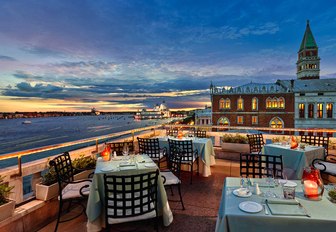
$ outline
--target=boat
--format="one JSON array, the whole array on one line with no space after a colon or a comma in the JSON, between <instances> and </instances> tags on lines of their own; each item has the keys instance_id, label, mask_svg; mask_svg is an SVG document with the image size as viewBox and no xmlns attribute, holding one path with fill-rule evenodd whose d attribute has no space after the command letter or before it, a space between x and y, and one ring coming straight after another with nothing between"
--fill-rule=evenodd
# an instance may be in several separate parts
<instances>
[{"instance_id":1,"label":"boat","mask_svg":"<svg viewBox=\"0 0 336 232\"><path fill-rule=\"evenodd\" d=\"M23 124L29 124L33 123L29 120L26 120L21 123Z\"/></svg>"}]
</instances>

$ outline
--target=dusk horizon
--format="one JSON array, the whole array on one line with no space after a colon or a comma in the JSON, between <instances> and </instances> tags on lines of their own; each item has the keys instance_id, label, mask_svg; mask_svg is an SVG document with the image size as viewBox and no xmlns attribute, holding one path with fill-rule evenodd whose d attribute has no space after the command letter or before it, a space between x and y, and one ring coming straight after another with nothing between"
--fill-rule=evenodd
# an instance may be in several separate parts
<instances>
[{"instance_id":1,"label":"dusk horizon","mask_svg":"<svg viewBox=\"0 0 336 232\"><path fill-rule=\"evenodd\" d=\"M137 111L143 108L149 109L163 102L172 110L184 109L189 110L211 105L209 88L211 83L217 86L236 86L249 83L273 83L277 80L297 79L296 74L297 55L308 19L319 50L321 61L320 79L335 78L336 32L336 5L331 1L281 1L276 3L268 1L165 1L155 0L135 2L131 1L81 1L49 0L45 1L23 0L14 1L2 0L0 6L0 112L13 112L17 111L32 112L62 111L69 112L88 112L93 107L100 111L109 112Z\"/></svg>"}]
</instances>

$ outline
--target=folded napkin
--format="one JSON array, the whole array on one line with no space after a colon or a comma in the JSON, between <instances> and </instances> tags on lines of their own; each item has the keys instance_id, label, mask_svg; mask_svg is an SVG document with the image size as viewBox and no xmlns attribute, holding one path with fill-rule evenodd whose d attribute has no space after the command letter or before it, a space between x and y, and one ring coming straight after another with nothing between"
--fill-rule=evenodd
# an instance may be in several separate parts
<instances>
[{"instance_id":1,"label":"folded napkin","mask_svg":"<svg viewBox=\"0 0 336 232\"><path fill-rule=\"evenodd\" d=\"M126 167L130 166L134 166L136 165L131 163L125 162L121 162L119 165L119 167Z\"/></svg>"},{"instance_id":2,"label":"folded napkin","mask_svg":"<svg viewBox=\"0 0 336 232\"><path fill-rule=\"evenodd\" d=\"M267 182L266 184L266 181L255 181L254 184L254 186L257 182L260 188L261 187L269 187L274 188L275 186L274 182L273 185L271 182L270 186Z\"/></svg>"},{"instance_id":3,"label":"folded napkin","mask_svg":"<svg viewBox=\"0 0 336 232\"><path fill-rule=\"evenodd\" d=\"M305 209L299 202L295 200L279 199L266 199L266 203L270 210L272 215L278 215L297 216L309 216Z\"/></svg>"}]
</instances>

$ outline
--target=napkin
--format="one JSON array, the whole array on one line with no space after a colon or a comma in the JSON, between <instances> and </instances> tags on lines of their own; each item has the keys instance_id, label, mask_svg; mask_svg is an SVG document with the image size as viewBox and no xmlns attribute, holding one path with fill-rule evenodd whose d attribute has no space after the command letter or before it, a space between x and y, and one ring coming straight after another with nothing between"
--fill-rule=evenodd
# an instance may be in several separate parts
<instances>
[{"instance_id":1,"label":"napkin","mask_svg":"<svg viewBox=\"0 0 336 232\"><path fill-rule=\"evenodd\" d=\"M268 206L270 210L272 215L278 215L297 216L309 216L305 209L299 202L295 200L279 199L266 199L266 203Z\"/></svg>"}]
</instances>

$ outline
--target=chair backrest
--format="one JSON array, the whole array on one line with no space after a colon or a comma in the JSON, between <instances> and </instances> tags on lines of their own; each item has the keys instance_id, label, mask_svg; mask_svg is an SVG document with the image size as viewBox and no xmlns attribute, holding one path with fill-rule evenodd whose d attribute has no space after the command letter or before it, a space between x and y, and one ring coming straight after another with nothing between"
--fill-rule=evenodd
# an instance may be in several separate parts
<instances>
[{"instance_id":1,"label":"chair backrest","mask_svg":"<svg viewBox=\"0 0 336 232\"><path fill-rule=\"evenodd\" d=\"M176 147L180 149L182 154L181 160L182 162L186 161L191 162L195 159L194 158L193 144L192 140L178 140L168 139L169 148L169 152L171 152L172 149Z\"/></svg>"},{"instance_id":2,"label":"chair backrest","mask_svg":"<svg viewBox=\"0 0 336 232\"><path fill-rule=\"evenodd\" d=\"M127 141L123 142L106 142L106 145L110 147L112 154L115 150L118 156L121 156L122 155L123 149L125 145L129 147L129 152L133 152L134 150L134 145L133 141Z\"/></svg>"},{"instance_id":3,"label":"chair backrest","mask_svg":"<svg viewBox=\"0 0 336 232\"><path fill-rule=\"evenodd\" d=\"M137 137L139 149L139 153L144 154L146 154L153 159L159 159L160 157L160 152L161 150L159 144L159 139L157 138L141 138Z\"/></svg>"},{"instance_id":4,"label":"chair backrest","mask_svg":"<svg viewBox=\"0 0 336 232\"><path fill-rule=\"evenodd\" d=\"M70 156L68 152L63 153L63 154L56 157L50 161L49 162L50 167L52 167L54 168L56 173L57 179L59 186L59 188L60 194L62 189L65 186L67 182L70 182L74 180L74 175L75 173L72 164Z\"/></svg>"},{"instance_id":5,"label":"chair backrest","mask_svg":"<svg viewBox=\"0 0 336 232\"><path fill-rule=\"evenodd\" d=\"M280 155L270 155L250 154L240 154L240 175L244 177L262 178L266 173L267 175L266 171L272 169L273 175L275 177L279 178L283 178L283 167L282 156Z\"/></svg>"},{"instance_id":6,"label":"chair backrest","mask_svg":"<svg viewBox=\"0 0 336 232\"><path fill-rule=\"evenodd\" d=\"M166 129L166 135L169 136L175 136L175 138L178 134L178 129Z\"/></svg>"},{"instance_id":7,"label":"chair backrest","mask_svg":"<svg viewBox=\"0 0 336 232\"><path fill-rule=\"evenodd\" d=\"M253 152L260 153L264 145L264 141L263 136L260 132L259 134L247 134L248 142L249 142L250 152L251 153Z\"/></svg>"},{"instance_id":8,"label":"chair backrest","mask_svg":"<svg viewBox=\"0 0 336 232\"><path fill-rule=\"evenodd\" d=\"M328 154L329 138L329 137L320 136L308 135L302 135L300 141L302 143L304 143L315 146L321 146L325 148L325 156L329 155Z\"/></svg>"},{"instance_id":9,"label":"chair backrest","mask_svg":"<svg viewBox=\"0 0 336 232\"><path fill-rule=\"evenodd\" d=\"M206 131L204 130L195 130L194 135L196 137L202 138L206 138Z\"/></svg>"},{"instance_id":10,"label":"chair backrest","mask_svg":"<svg viewBox=\"0 0 336 232\"><path fill-rule=\"evenodd\" d=\"M168 164L168 166L169 170L175 174L175 176L177 176L180 180L181 163L182 155L182 151L177 147L172 147L169 155L167 160Z\"/></svg>"},{"instance_id":11,"label":"chair backrest","mask_svg":"<svg viewBox=\"0 0 336 232\"><path fill-rule=\"evenodd\" d=\"M106 223L107 225L110 219L124 218L138 216L151 212L155 210L157 213L157 185L159 170L155 170L157 171L133 175L104 175L105 208Z\"/></svg>"}]
</instances>

